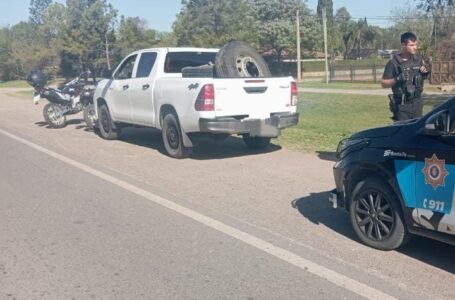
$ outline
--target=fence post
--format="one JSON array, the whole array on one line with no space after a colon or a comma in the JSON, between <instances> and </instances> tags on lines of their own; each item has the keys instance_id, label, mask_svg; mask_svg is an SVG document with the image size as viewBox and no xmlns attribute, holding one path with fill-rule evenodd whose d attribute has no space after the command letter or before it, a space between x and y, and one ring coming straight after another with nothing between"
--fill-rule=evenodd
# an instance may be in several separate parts
<instances>
[{"instance_id":1,"label":"fence post","mask_svg":"<svg viewBox=\"0 0 455 300\"><path fill-rule=\"evenodd\" d=\"M372 70L374 83L377 83L377 67L376 65L372 65Z\"/></svg>"},{"instance_id":2,"label":"fence post","mask_svg":"<svg viewBox=\"0 0 455 300\"><path fill-rule=\"evenodd\" d=\"M350 64L350 80L353 81L354 77L354 73L353 66L354 65Z\"/></svg>"},{"instance_id":3,"label":"fence post","mask_svg":"<svg viewBox=\"0 0 455 300\"><path fill-rule=\"evenodd\" d=\"M335 80L336 72L336 68L334 64L331 64L330 67L330 81L334 81Z\"/></svg>"}]
</instances>

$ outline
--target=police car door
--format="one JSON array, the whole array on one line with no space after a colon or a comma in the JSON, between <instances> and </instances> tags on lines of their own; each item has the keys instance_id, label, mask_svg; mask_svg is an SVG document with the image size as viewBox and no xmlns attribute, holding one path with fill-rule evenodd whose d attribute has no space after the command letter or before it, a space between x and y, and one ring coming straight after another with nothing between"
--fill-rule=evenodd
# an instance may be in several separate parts
<instances>
[{"instance_id":1,"label":"police car door","mask_svg":"<svg viewBox=\"0 0 455 300\"><path fill-rule=\"evenodd\" d=\"M438 124L445 128L441 136L431 136L431 134L425 134L420 136L417 152L416 183L416 198L417 208L414 212L413 218L424 228L455 235L455 117L455 104L446 113L442 114L439 118L450 124ZM447 118L448 114L452 118ZM432 120L428 119L427 123Z\"/></svg>"}]
</instances>

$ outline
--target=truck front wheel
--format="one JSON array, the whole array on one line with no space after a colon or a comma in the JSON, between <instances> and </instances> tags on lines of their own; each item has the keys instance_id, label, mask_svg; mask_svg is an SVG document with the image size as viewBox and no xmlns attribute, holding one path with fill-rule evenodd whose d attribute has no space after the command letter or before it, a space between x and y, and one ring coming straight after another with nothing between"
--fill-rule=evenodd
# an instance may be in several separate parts
<instances>
[{"instance_id":1,"label":"truck front wheel","mask_svg":"<svg viewBox=\"0 0 455 300\"><path fill-rule=\"evenodd\" d=\"M118 138L119 131L115 126L111 118L110 113L108 107L104 104L102 104L99 109L99 117L98 122L99 132L101 137L107 140L113 140Z\"/></svg>"},{"instance_id":2,"label":"truck front wheel","mask_svg":"<svg viewBox=\"0 0 455 300\"><path fill-rule=\"evenodd\" d=\"M191 148L185 147L183 144L182 134L180 126L176 116L172 113L168 113L168 114L164 116L162 126L162 136L165 149L169 156L171 157L180 159L189 156L191 153Z\"/></svg>"},{"instance_id":3,"label":"truck front wheel","mask_svg":"<svg viewBox=\"0 0 455 300\"><path fill-rule=\"evenodd\" d=\"M252 137L248 134L243 135L243 137L245 143L249 148L254 149L263 149L267 147L270 143L271 138L267 137Z\"/></svg>"}]
</instances>

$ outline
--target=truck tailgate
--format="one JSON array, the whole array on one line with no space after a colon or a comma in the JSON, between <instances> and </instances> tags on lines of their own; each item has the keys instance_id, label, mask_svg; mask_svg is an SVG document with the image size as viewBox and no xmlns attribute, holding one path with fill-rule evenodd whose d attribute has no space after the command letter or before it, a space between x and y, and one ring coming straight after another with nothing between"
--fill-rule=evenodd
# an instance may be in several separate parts
<instances>
[{"instance_id":1,"label":"truck tailgate","mask_svg":"<svg viewBox=\"0 0 455 300\"><path fill-rule=\"evenodd\" d=\"M264 119L270 117L270 113L280 113L293 111L290 105L291 95L291 87L292 77L282 77L278 78L240 78L214 79L215 97L215 117L242 116L254 119Z\"/></svg>"}]
</instances>

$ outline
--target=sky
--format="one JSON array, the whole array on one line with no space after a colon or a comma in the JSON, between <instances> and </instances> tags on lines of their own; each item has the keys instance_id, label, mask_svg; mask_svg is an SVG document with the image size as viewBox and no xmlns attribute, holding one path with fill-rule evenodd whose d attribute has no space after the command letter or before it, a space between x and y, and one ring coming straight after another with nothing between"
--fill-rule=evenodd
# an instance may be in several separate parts
<instances>
[{"instance_id":1,"label":"sky","mask_svg":"<svg viewBox=\"0 0 455 300\"><path fill-rule=\"evenodd\" d=\"M138 16L143 19L147 20L148 27L160 31L171 31L172 24L181 7L181 0L108 0L118 11L119 15L131 16L133 17ZM343 6L347 8L353 18L356 19L367 17L369 24L385 27L391 25L386 21L378 17L389 16L394 9L398 7L404 7L408 1L406 0L333 0L334 7L334 11ZM23 20L27 20L29 15L29 8L30 0L0 0L0 26L13 25ZM307 0L307 6L316 12L317 0ZM57 2L66 2L63 0L58 0Z\"/></svg>"}]
</instances>

